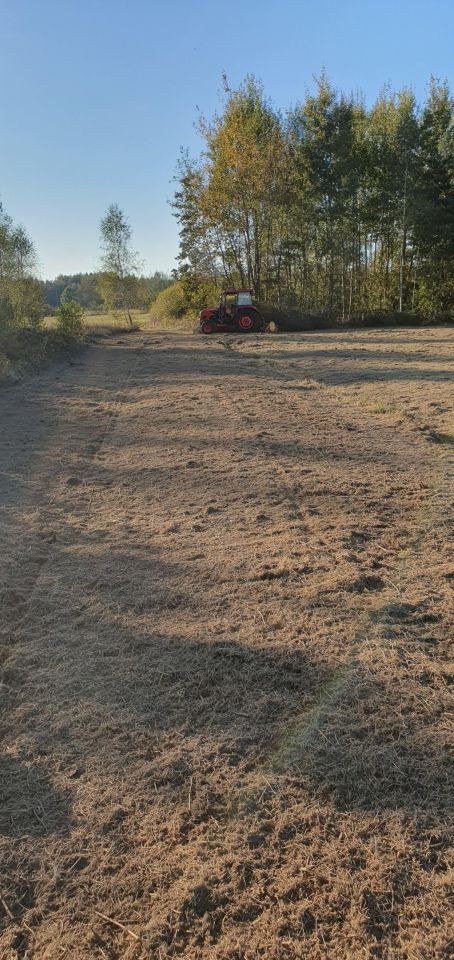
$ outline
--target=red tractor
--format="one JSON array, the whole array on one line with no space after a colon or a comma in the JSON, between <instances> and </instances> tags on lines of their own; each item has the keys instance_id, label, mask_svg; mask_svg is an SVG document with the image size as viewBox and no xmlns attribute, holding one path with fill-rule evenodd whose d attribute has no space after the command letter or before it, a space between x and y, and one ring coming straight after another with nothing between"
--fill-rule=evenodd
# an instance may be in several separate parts
<instances>
[{"instance_id":1,"label":"red tractor","mask_svg":"<svg viewBox=\"0 0 454 960\"><path fill-rule=\"evenodd\" d=\"M264 325L257 314L257 308L253 305L252 298L253 291L249 289L227 289L222 292L218 308L203 308L199 315L199 331L204 334L209 334L219 331L244 332L263 331Z\"/></svg>"}]
</instances>

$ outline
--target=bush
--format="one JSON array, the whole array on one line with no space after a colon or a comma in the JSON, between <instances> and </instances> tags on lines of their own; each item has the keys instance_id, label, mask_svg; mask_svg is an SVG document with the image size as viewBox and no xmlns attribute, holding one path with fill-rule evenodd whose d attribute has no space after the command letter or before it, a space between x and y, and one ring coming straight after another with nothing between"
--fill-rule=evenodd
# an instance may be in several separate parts
<instances>
[{"instance_id":1,"label":"bush","mask_svg":"<svg viewBox=\"0 0 454 960\"><path fill-rule=\"evenodd\" d=\"M205 307L217 304L219 300L220 289L216 283L211 279L202 276L202 275L186 270L181 275L180 280L184 298L186 305L186 312L194 316L198 315L199 311Z\"/></svg>"},{"instance_id":2,"label":"bush","mask_svg":"<svg viewBox=\"0 0 454 960\"><path fill-rule=\"evenodd\" d=\"M7 296L0 294L0 333L8 330L14 326L15 319L13 307L9 298Z\"/></svg>"},{"instance_id":3,"label":"bush","mask_svg":"<svg viewBox=\"0 0 454 960\"><path fill-rule=\"evenodd\" d=\"M179 280L160 292L151 307L151 313L154 318L161 321L167 318L176 319L180 319L187 311L187 303L182 284Z\"/></svg>"},{"instance_id":4,"label":"bush","mask_svg":"<svg viewBox=\"0 0 454 960\"><path fill-rule=\"evenodd\" d=\"M68 336L76 337L81 335L83 331L83 318L85 311L81 304L74 300L67 300L66 302L62 302L56 312L58 328L61 332Z\"/></svg>"},{"instance_id":5,"label":"bush","mask_svg":"<svg viewBox=\"0 0 454 960\"><path fill-rule=\"evenodd\" d=\"M22 327L30 327L35 329L39 328L42 322L46 311L43 290L41 282L33 278L24 278L10 284L10 296L14 312L16 325Z\"/></svg>"},{"instance_id":6,"label":"bush","mask_svg":"<svg viewBox=\"0 0 454 960\"><path fill-rule=\"evenodd\" d=\"M0 330L29 327L36 329L40 327L45 314L45 307L42 286L38 280L31 278L23 278L16 280L3 281L0 290Z\"/></svg>"}]
</instances>

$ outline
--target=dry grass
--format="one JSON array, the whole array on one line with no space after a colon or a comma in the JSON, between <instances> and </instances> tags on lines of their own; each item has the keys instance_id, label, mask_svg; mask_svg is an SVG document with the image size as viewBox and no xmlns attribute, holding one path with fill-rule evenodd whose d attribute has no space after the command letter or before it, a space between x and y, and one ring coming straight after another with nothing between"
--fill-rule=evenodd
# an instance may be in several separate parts
<instances>
[{"instance_id":1,"label":"dry grass","mask_svg":"<svg viewBox=\"0 0 454 960\"><path fill-rule=\"evenodd\" d=\"M63 375L49 371L3 395L1 587L3 684L0 834L0 957L10 960L186 958L190 960L326 960L445 960L452 955L452 805L453 449L452 330L433 330L204 338L150 331L105 341Z\"/></svg>"},{"instance_id":2,"label":"dry grass","mask_svg":"<svg viewBox=\"0 0 454 960\"><path fill-rule=\"evenodd\" d=\"M97 312L93 313L87 312L83 315L83 324L85 332L89 335L101 337L107 335L124 332L130 332L129 322L125 318L124 314L120 311L103 313ZM149 315L138 310L132 310L131 313L134 329L139 329L145 326L149 321ZM49 329L55 329L57 326L57 318L54 316L49 316L44 319L44 326Z\"/></svg>"},{"instance_id":3,"label":"dry grass","mask_svg":"<svg viewBox=\"0 0 454 960\"><path fill-rule=\"evenodd\" d=\"M37 329L19 328L1 332L0 337L0 386L16 382L24 375L53 361L69 359L76 353L74 341L55 329L51 330L44 328Z\"/></svg>"},{"instance_id":4,"label":"dry grass","mask_svg":"<svg viewBox=\"0 0 454 960\"><path fill-rule=\"evenodd\" d=\"M147 324L147 329L157 332L163 331L176 332L182 332L191 333L198 332L198 314L194 311L179 318L171 316L163 318L154 316L153 311L153 306L150 307L150 315Z\"/></svg>"}]
</instances>

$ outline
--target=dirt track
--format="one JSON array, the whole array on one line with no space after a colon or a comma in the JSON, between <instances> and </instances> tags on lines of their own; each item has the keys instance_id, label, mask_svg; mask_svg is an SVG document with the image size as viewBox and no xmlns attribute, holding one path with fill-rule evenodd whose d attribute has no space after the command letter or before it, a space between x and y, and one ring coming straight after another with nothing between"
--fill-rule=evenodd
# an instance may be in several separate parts
<instances>
[{"instance_id":1,"label":"dirt track","mask_svg":"<svg viewBox=\"0 0 454 960\"><path fill-rule=\"evenodd\" d=\"M227 960L298 958L424 960L454 957L452 894L452 792L453 476L453 329L290 335L204 338L148 332L113 339L0 394L0 607L1 615L0 957L5 960L188 958Z\"/></svg>"}]
</instances>

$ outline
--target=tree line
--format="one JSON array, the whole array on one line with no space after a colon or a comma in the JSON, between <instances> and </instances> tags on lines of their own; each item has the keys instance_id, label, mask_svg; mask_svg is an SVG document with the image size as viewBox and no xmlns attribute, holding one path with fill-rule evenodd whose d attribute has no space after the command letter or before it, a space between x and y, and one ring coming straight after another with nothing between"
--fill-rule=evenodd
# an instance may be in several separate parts
<instances>
[{"instance_id":1,"label":"tree line","mask_svg":"<svg viewBox=\"0 0 454 960\"><path fill-rule=\"evenodd\" d=\"M143 275L140 262L131 245L131 229L124 213L116 204L111 204L100 223L101 268L98 272L61 275L51 282L38 279L38 260L35 247L24 227L16 225L0 203L0 332L25 327L39 327L46 314L55 310L62 321L62 327L65 331L77 329L84 310L102 310L122 312L131 324L131 310L137 309L146 312L161 291L165 290L172 282L168 275L159 271L148 277ZM68 304L76 304L80 309L69 309Z\"/></svg>"},{"instance_id":2,"label":"tree line","mask_svg":"<svg viewBox=\"0 0 454 960\"><path fill-rule=\"evenodd\" d=\"M52 309L58 308L62 300L69 298L79 302L86 310L93 311L99 310L106 306L102 295L103 285L102 273L98 271L89 273L78 273L67 275L60 274L53 280L43 281L43 287L45 303ZM134 288L133 305L138 309L147 310L160 292L168 287L171 281L166 273L156 270L150 277L142 276L134 277Z\"/></svg>"},{"instance_id":3,"label":"tree line","mask_svg":"<svg viewBox=\"0 0 454 960\"><path fill-rule=\"evenodd\" d=\"M272 106L261 84L251 75L234 91L225 79L223 109L211 119L202 118L199 125L204 148L197 159L182 153L178 168L174 210L180 226L179 278L189 301L196 305L222 285L253 287L258 299L278 306L312 312L326 311L345 321L365 311L414 312L433 318L454 309L454 102L446 83L431 80L425 104L418 105L411 90L383 90L369 109L362 98L337 92L322 74L312 92L285 113Z\"/></svg>"}]
</instances>

